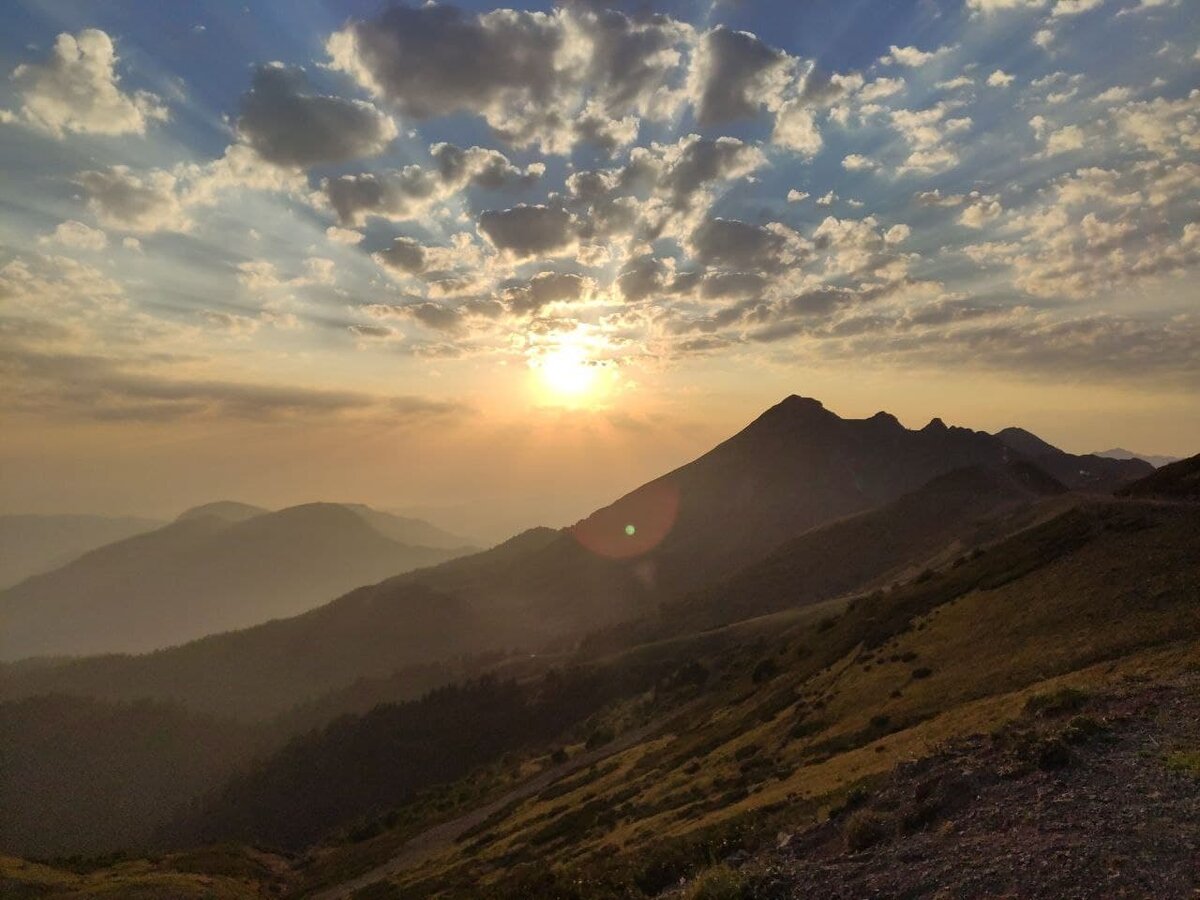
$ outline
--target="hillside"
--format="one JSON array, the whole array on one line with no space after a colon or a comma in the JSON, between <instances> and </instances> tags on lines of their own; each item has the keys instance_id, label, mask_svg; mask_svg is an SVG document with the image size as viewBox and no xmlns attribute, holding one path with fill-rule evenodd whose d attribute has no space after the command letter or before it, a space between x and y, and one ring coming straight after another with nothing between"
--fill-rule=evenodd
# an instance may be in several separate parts
<instances>
[{"instance_id":1,"label":"hillside","mask_svg":"<svg viewBox=\"0 0 1200 900\"><path fill-rule=\"evenodd\" d=\"M539 529L496 549L389 579L355 591L306 615L135 659L93 659L33 672L10 673L2 696L13 697L50 690L118 698L154 696L239 715L270 715L363 677L381 677L396 669L464 655L516 648L566 647L592 631L646 618L660 604L705 587L768 555L785 541L819 525L887 503L938 476L965 466L999 466L1020 457L997 437L935 422L912 431L884 412L864 420L842 419L814 400L792 396L768 410L740 432L692 462L637 489L562 533ZM259 528L273 517L260 515L236 527ZM211 516L175 526L211 527Z\"/></svg>"},{"instance_id":2,"label":"hillside","mask_svg":"<svg viewBox=\"0 0 1200 900\"><path fill-rule=\"evenodd\" d=\"M31 576L52 570L98 547L160 527L163 523L150 519L131 517L110 517L91 515L2 515L0 519L0 589L13 585Z\"/></svg>"},{"instance_id":3,"label":"hillside","mask_svg":"<svg viewBox=\"0 0 1200 900\"><path fill-rule=\"evenodd\" d=\"M1102 493L1109 493L1133 480L1144 477L1154 471L1154 465L1144 460L1130 457L1115 458L1110 456L1091 454L1080 456L1069 454L1050 444L1028 431L1010 426L995 435L1008 446L1074 490Z\"/></svg>"},{"instance_id":4,"label":"hillside","mask_svg":"<svg viewBox=\"0 0 1200 900\"><path fill-rule=\"evenodd\" d=\"M275 512L251 514L192 511L168 526L96 549L55 571L29 579L0 594L0 613L4 621L0 658L11 659L40 655L73 655L146 651L303 612L358 585L370 583L405 570L441 562L463 551L402 544L377 530L359 513L336 504L309 504Z\"/></svg>"},{"instance_id":5,"label":"hillside","mask_svg":"<svg viewBox=\"0 0 1200 900\"><path fill-rule=\"evenodd\" d=\"M655 615L590 641L595 645L654 639L715 627L840 596L880 588L909 579L932 566L962 562L967 551L1021 529L1078 501L1058 482L1028 463L1017 462L991 467L970 467L950 472L883 506L820 526L782 544L767 557L712 585L663 604Z\"/></svg>"},{"instance_id":6,"label":"hillside","mask_svg":"<svg viewBox=\"0 0 1200 900\"><path fill-rule=\"evenodd\" d=\"M1200 454L1164 466L1148 476L1123 488L1120 492L1122 496L1181 501L1200 501Z\"/></svg>"},{"instance_id":7,"label":"hillside","mask_svg":"<svg viewBox=\"0 0 1200 900\"><path fill-rule=\"evenodd\" d=\"M486 883L489 896L651 897L736 849L770 846L779 830L823 820L856 784L868 785L902 760L926 753L933 744L1000 727L1066 685L1092 692L1131 678L1171 677L1199 663L1200 509L1111 502L1073 509L986 548L969 560L882 594L792 611L721 630L629 651L606 662L616 671L639 659L675 664L675 675L602 710L563 735L569 757L584 750L576 741L602 730L618 735L642 722L660 722L650 735L544 790L492 806L493 814L473 828L418 842L421 852L402 851L420 830L404 811L379 817L365 838L329 843L301 885L328 886L399 854L400 868L384 864L376 877L392 880L391 893L380 885L371 896L470 896ZM529 775L550 761L535 754L522 766ZM425 822L446 815L423 803ZM439 797L469 796L449 786ZM477 786L462 809L479 803ZM358 741L373 730L364 718Z\"/></svg>"},{"instance_id":8,"label":"hillside","mask_svg":"<svg viewBox=\"0 0 1200 900\"><path fill-rule=\"evenodd\" d=\"M265 745L266 731L152 702L116 704L59 695L0 704L0 756L4 761L0 784L0 844L8 852L30 855L94 854L147 845L156 824L177 803L225 781Z\"/></svg>"}]
</instances>

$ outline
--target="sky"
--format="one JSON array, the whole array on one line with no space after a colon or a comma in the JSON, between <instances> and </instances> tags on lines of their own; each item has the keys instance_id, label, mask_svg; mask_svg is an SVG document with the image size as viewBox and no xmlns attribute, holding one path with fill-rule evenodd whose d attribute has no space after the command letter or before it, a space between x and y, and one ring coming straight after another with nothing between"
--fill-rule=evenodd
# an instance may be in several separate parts
<instances>
[{"instance_id":1,"label":"sky","mask_svg":"<svg viewBox=\"0 0 1200 900\"><path fill-rule=\"evenodd\" d=\"M373 2L15 2L5 4L0 64L0 511L169 514L219 496L276 506L321 498L420 512L491 537L533 523L563 524L710 447L791 392L816 397L844 417L886 409L914 428L934 417L988 431L1019 423L1073 453L1124 445L1135 452L1190 455L1200 450L1200 7L1185 0L847 0L385 5Z\"/></svg>"}]
</instances>

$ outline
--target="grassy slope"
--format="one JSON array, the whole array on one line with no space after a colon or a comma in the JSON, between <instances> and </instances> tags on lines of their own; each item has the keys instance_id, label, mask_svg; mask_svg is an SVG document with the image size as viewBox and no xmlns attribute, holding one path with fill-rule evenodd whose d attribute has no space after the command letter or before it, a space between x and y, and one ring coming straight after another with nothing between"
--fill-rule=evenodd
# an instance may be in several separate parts
<instances>
[{"instance_id":1,"label":"grassy slope","mask_svg":"<svg viewBox=\"0 0 1200 900\"><path fill-rule=\"evenodd\" d=\"M1196 637L1200 630L1200 508L1102 502L1067 513L1000 544L981 557L885 595L757 620L757 635L703 659L714 676L701 691L702 707L675 733L645 742L616 757L617 767L600 766L568 792L551 790L519 804L481 833L399 879L407 897L442 888L466 896L468 885L497 878L527 894L521 865L550 858L605 897L605 879L653 887L660 878L703 862L712 842L742 840L747 831L770 830L776 817L812 818L858 780L872 777L950 737L991 728L1017 714L1029 693L1057 679L1102 680L1141 667L1175 668L1197 658ZM615 717L656 702L649 694L609 712ZM768 679L762 662L769 657L779 672ZM663 694L660 703L675 704L679 698ZM504 883L491 888L503 897Z\"/></svg>"}]
</instances>

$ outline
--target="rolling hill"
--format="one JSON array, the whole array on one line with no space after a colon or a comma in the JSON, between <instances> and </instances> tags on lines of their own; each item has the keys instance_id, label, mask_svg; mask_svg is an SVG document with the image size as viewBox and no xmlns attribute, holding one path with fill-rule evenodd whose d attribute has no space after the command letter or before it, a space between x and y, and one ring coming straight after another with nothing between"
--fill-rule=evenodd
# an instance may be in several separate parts
<instances>
[{"instance_id":1,"label":"rolling hill","mask_svg":"<svg viewBox=\"0 0 1200 900\"><path fill-rule=\"evenodd\" d=\"M129 517L111 517L92 515L0 515L0 589L16 584L28 577L52 570L95 548L160 527L163 523L152 519Z\"/></svg>"},{"instance_id":2,"label":"rolling hill","mask_svg":"<svg viewBox=\"0 0 1200 900\"><path fill-rule=\"evenodd\" d=\"M168 526L98 548L52 572L33 577L0 594L0 658L149 651L211 634L250 626L269 619L296 615L350 589L406 570L441 562L467 550L402 544L379 529L419 534L421 529L382 514L333 504L311 504L270 512L225 503L190 511ZM440 535L431 525L425 531L435 539Z\"/></svg>"},{"instance_id":3,"label":"rolling hill","mask_svg":"<svg viewBox=\"0 0 1200 900\"><path fill-rule=\"evenodd\" d=\"M943 474L967 466L997 467L1024 457L997 437L935 421L919 430L907 429L885 412L863 420L842 419L813 399L791 396L762 414L742 431L694 461L635 490L564 531L534 530L493 550L399 576L360 589L299 617L207 639L145 657L96 659L9 674L1 696L16 697L53 690L122 699L147 695L238 715L272 715L365 676L378 677L408 666L507 648L566 647L589 632L644 618L660 604L703 588L768 555L782 543L820 525L885 504ZM269 519L262 516L240 523L246 529Z\"/></svg>"}]
</instances>

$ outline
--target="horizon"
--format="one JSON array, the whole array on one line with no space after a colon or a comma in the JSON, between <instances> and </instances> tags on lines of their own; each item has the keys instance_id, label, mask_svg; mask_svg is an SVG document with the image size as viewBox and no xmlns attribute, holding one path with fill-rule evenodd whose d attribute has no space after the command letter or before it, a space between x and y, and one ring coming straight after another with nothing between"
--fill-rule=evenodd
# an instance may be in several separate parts
<instances>
[{"instance_id":1,"label":"horizon","mask_svg":"<svg viewBox=\"0 0 1200 900\"><path fill-rule=\"evenodd\" d=\"M101 515L142 517L168 521L193 508L213 502L233 501L275 510L313 503L364 504L396 515L427 519L441 526L440 516L448 516L447 526L452 532L470 520L472 513L466 511L467 503L422 504L375 497L340 497L336 494L316 496L290 495L288 499L270 502L249 496L221 493L219 488L199 501L126 510L107 508L84 509L50 508L36 510L0 508L0 515ZM792 397L807 397L803 394L792 393L756 410L725 432L697 440L691 449L681 448L682 455L674 460L664 459L661 468L649 471L625 485L614 484L608 494L599 489L590 498L579 499L571 506L576 512L562 512L556 521L553 514L533 519L511 512L508 503L498 502L496 510L482 517L483 521L507 523L482 527L478 533L464 528L464 536L492 542L512 536L528 528L546 526L555 528L568 527L642 483L688 463L707 452L717 443L739 432L765 411ZM923 419L903 416L886 407L853 415L832 407L819 397L809 397L843 419L866 419L878 413L894 415L907 430L918 430L934 419L942 419L948 425L994 434L1007 427L1024 428L1062 450L1079 455L1117 450L1140 452L1120 443L1083 448L1063 445L1045 433L1015 421L997 426L980 427L935 414ZM1172 456L1183 458L1193 454L1149 453L1145 456Z\"/></svg>"},{"instance_id":2,"label":"horizon","mask_svg":"<svg viewBox=\"0 0 1200 900\"><path fill-rule=\"evenodd\" d=\"M854 418L885 408L907 422L938 417L990 432L1015 423L1076 454L1118 446L1149 455L1189 456L1200 444L1200 331L1192 286L1200 262L1196 118L1194 8L1175 2L1044 0L905 0L868 14L825 0L797 8L766 3L604 3L324 4L131 8L119 3L25 2L10 5L0 45L0 122L7 178L0 187L0 349L5 445L0 450L0 509L161 515L223 495L272 506L343 495L391 508L476 507L494 522L561 521L702 451L784 395L803 392ZM473 46L474 67L455 65L459 46Z\"/></svg>"}]
</instances>

